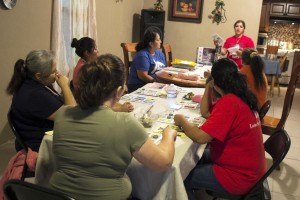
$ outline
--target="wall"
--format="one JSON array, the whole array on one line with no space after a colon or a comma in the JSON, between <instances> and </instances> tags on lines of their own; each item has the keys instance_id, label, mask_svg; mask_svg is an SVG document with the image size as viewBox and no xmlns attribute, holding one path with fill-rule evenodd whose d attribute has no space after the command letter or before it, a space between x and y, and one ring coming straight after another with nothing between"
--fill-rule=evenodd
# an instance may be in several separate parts
<instances>
[{"instance_id":1,"label":"wall","mask_svg":"<svg viewBox=\"0 0 300 200\"><path fill-rule=\"evenodd\" d=\"M224 0L227 20L227 23L221 23L218 25L212 22L212 20L208 18L215 6L215 1L211 0L204 0L203 3L202 23L199 24L195 23L186 23L182 22L168 21L168 1L163 1L163 7L166 12L165 31L165 38L164 42L169 42L172 46L172 50L174 55L173 58L186 59L194 61L196 56L196 49L198 46L213 47L212 34L216 32L225 39L234 34L233 25L236 20L241 19L245 21L246 25L245 34L249 36L254 40L254 44L256 44L260 19L262 0L253 0L249 1L245 0ZM144 8L154 8L153 4L157 1L153 0L149 0L144 2Z\"/></svg>"}]
</instances>

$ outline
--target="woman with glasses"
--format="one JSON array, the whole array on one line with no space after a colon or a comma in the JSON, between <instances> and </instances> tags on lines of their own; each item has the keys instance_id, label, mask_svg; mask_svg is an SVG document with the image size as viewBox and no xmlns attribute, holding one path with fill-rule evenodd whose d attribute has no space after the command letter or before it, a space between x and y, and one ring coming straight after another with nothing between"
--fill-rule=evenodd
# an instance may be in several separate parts
<instances>
[{"instance_id":1,"label":"woman with glasses","mask_svg":"<svg viewBox=\"0 0 300 200\"><path fill-rule=\"evenodd\" d=\"M52 51L44 50L32 50L27 56L25 60L20 59L15 63L13 75L8 85L6 90L8 94L13 96L11 107L11 113L16 130L21 136L24 141L26 146L30 148L34 151L38 151L40 144L45 133L47 131L53 130L53 121L56 117L56 113L59 108L64 105L75 106L75 101L68 84L68 78L57 71L54 53ZM56 81L62 92L62 96L54 89L52 85ZM16 142L16 150L19 151L22 147Z\"/></svg>"}]
</instances>

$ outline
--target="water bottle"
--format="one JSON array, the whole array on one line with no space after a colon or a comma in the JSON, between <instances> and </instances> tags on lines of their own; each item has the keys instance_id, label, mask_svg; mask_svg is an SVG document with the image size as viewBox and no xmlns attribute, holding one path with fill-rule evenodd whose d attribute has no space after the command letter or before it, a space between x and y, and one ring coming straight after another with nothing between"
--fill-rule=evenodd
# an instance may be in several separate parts
<instances>
[{"instance_id":1,"label":"water bottle","mask_svg":"<svg viewBox=\"0 0 300 200\"><path fill-rule=\"evenodd\" d=\"M174 84L170 84L166 91L167 93L167 97L170 98L176 98L177 97L177 93L176 88Z\"/></svg>"}]
</instances>

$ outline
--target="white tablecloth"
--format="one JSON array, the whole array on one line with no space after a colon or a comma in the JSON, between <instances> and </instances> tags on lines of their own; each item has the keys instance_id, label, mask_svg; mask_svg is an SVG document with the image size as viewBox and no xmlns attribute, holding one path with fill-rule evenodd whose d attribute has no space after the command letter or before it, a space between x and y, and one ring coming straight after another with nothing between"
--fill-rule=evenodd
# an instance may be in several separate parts
<instances>
[{"instance_id":1,"label":"white tablecloth","mask_svg":"<svg viewBox=\"0 0 300 200\"><path fill-rule=\"evenodd\" d=\"M183 200L188 199L184 188L183 181L199 160L206 145L200 145L191 141L188 137L177 137L175 147L176 145L175 155L172 168L165 172L158 172L145 167L133 158L133 159L128 168L127 173L131 180L133 188L132 194L136 197L145 200L158 199L156 200L174 199ZM54 163L52 151L52 135L45 135L42 141L37 162L36 171L35 182L40 185L47 186L49 185L49 180L54 168ZM156 97L148 97L155 99L154 107L151 110L152 113L157 114L170 110L169 106L175 102L179 103L182 99L182 96L188 92L193 92L196 94L202 94L205 90L202 88L187 88L181 89L179 88L180 93L178 94L177 99L171 99ZM197 110L181 109L173 112L176 113L181 113L192 118L199 116L199 107ZM143 103L133 103L135 107L135 111L131 114L137 114L137 113L147 109L151 105ZM162 124L157 121L149 131L153 130L162 125Z\"/></svg>"}]
</instances>

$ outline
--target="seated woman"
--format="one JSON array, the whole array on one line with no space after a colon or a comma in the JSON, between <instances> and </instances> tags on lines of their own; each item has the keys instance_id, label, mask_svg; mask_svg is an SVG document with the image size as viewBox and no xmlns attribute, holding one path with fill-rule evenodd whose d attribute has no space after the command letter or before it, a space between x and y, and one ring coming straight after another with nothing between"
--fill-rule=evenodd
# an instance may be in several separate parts
<instances>
[{"instance_id":1,"label":"seated woman","mask_svg":"<svg viewBox=\"0 0 300 200\"><path fill-rule=\"evenodd\" d=\"M182 127L186 135L194 141L201 144L209 143L201 159L185 180L185 184L189 199L195 199L193 190L206 189L218 192L226 192L239 195L245 194L261 177L266 171L266 164L261 126L258 113L257 102L255 95L247 89L246 77L239 73L236 63L228 58L223 58L214 63L211 71L212 79L206 86L200 108L202 113L208 113L207 121L201 126L197 127L187 121L183 115L174 115L175 124ZM212 105L212 96L213 88L218 92L221 97Z\"/></svg>"},{"instance_id":2,"label":"seated woman","mask_svg":"<svg viewBox=\"0 0 300 200\"><path fill-rule=\"evenodd\" d=\"M243 74L247 77L247 81L248 87L256 96L258 101L258 108L260 109L262 106L267 100L267 93L268 85L267 78L264 71L265 65L262 59L258 54L256 50L248 48L247 48L242 51L242 60L243 66L239 72Z\"/></svg>"},{"instance_id":3,"label":"seated woman","mask_svg":"<svg viewBox=\"0 0 300 200\"><path fill-rule=\"evenodd\" d=\"M156 78L155 72L165 67L166 65L166 61L163 53L159 50L161 46L161 41L159 33L152 31L147 31L144 36L143 41L139 42L136 48L137 53L136 54L131 65L128 83L128 92L132 92L139 88L143 86L147 83L154 82Z\"/></svg>"},{"instance_id":4,"label":"seated woman","mask_svg":"<svg viewBox=\"0 0 300 200\"><path fill-rule=\"evenodd\" d=\"M74 91L76 91L78 86L78 76L79 72L83 66L87 63L92 62L96 60L99 52L96 45L95 40L89 37L82 37L81 39L73 38L71 45L72 48L75 48L75 52L80 58L77 63L76 67L74 68L73 75L72 86L74 87ZM133 111L134 107L133 106L130 102L125 102L124 104L116 103L113 108L116 111L125 112L129 112Z\"/></svg>"},{"instance_id":5,"label":"seated woman","mask_svg":"<svg viewBox=\"0 0 300 200\"><path fill-rule=\"evenodd\" d=\"M55 121L53 139L53 148L56 168L50 180L51 186L55 189L61 191L78 200L82 199L86 200L95 199L107 200L122 199L126 199L131 193L131 184L129 179L126 175L126 170L133 157L146 166L156 170L166 170L170 168L172 164L174 155L174 143L177 133L170 127L164 128L162 142L157 146L148 136L147 132L138 120L128 113L120 112L116 112L111 109L124 93L125 89L126 73L125 66L119 58L110 54L106 54L98 57L96 61L86 65L79 71L78 87L78 91L74 94L79 106L74 107L66 106L60 109L57 117Z\"/></svg>"},{"instance_id":6,"label":"seated woman","mask_svg":"<svg viewBox=\"0 0 300 200\"><path fill-rule=\"evenodd\" d=\"M11 110L14 124L16 129L23 139L26 146L30 148L34 151L38 151L43 137L46 131L53 130L53 121L56 117L56 111L63 105L75 106L75 101L68 84L68 79L66 76L59 74L56 68L55 58L53 52L45 50L35 50L28 53L26 60L20 59L15 63L14 69L14 73L6 90L9 95L13 95ZM62 96L55 91L51 85L56 81L62 91ZM15 145L17 151L21 150L22 147L16 142Z\"/></svg>"}]
</instances>

